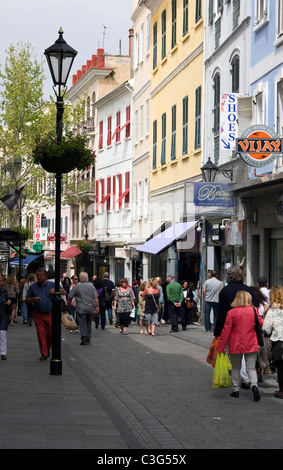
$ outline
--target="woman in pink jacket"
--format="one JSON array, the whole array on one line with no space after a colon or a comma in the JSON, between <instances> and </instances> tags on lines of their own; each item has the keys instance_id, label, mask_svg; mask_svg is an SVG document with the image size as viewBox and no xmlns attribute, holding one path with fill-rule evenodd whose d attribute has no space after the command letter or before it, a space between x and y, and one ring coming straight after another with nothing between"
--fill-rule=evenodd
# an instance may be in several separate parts
<instances>
[{"instance_id":1,"label":"woman in pink jacket","mask_svg":"<svg viewBox=\"0 0 283 470\"><path fill-rule=\"evenodd\" d=\"M223 329L219 341L218 352L224 352L229 339L229 354L232 366L231 378L233 391L230 396L239 397L240 379L240 372L243 353L245 355L246 369L250 380L255 401L260 401L260 396L257 385L256 361L259 348L255 327L255 310L257 315L259 325L262 326L263 322L262 317L258 314L258 310L253 308L251 295L246 291L238 291L232 304L232 309L228 311Z\"/></svg>"}]
</instances>

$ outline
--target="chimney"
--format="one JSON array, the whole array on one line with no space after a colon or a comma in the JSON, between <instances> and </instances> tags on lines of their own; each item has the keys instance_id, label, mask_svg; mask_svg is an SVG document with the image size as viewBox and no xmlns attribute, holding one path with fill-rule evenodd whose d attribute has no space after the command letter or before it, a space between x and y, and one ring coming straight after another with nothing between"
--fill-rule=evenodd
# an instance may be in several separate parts
<instances>
[{"instance_id":1,"label":"chimney","mask_svg":"<svg viewBox=\"0 0 283 470\"><path fill-rule=\"evenodd\" d=\"M130 65L130 78L133 78L134 76L134 63L133 50L133 46L134 30L132 27L129 31L129 47Z\"/></svg>"},{"instance_id":2,"label":"chimney","mask_svg":"<svg viewBox=\"0 0 283 470\"><path fill-rule=\"evenodd\" d=\"M91 67L92 61L91 60L87 60L87 64L86 68L87 66L87 72Z\"/></svg>"},{"instance_id":3,"label":"chimney","mask_svg":"<svg viewBox=\"0 0 283 470\"><path fill-rule=\"evenodd\" d=\"M97 49L97 67L100 68L104 68L105 66L105 62L104 49Z\"/></svg>"},{"instance_id":4,"label":"chimney","mask_svg":"<svg viewBox=\"0 0 283 470\"><path fill-rule=\"evenodd\" d=\"M77 75L74 74L72 78L72 84L74 85L77 81Z\"/></svg>"},{"instance_id":5,"label":"chimney","mask_svg":"<svg viewBox=\"0 0 283 470\"><path fill-rule=\"evenodd\" d=\"M92 55L92 67L95 68L96 68L97 64L97 56L96 55Z\"/></svg>"}]
</instances>

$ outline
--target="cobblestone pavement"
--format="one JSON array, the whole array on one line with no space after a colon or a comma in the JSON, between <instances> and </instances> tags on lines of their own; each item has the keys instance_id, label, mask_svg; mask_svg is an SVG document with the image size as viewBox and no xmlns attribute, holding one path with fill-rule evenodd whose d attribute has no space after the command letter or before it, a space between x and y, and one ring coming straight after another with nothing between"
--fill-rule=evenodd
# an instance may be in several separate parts
<instances>
[{"instance_id":1,"label":"cobblestone pavement","mask_svg":"<svg viewBox=\"0 0 283 470\"><path fill-rule=\"evenodd\" d=\"M49 361L40 362L35 327L22 324L18 317L18 324L8 329L8 360L0 362L0 449L108 449L121 450L132 449L167 450L212 449L283 449L283 401L273 397L273 392L277 389L276 374L264 376L264 382L259 385L262 400L254 402L251 390L241 390L239 399L230 397L231 389L218 390L211 387L213 370L205 361L212 336L200 326L192 325L185 331L169 334L170 325L161 325L155 337L140 334L136 324L131 324L127 336L120 334L114 325L107 325L105 330L93 328L93 336L90 346L80 346L80 334L62 329L62 348L63 370L62 376L51 376Z\"/></svg>"}]
</instances>

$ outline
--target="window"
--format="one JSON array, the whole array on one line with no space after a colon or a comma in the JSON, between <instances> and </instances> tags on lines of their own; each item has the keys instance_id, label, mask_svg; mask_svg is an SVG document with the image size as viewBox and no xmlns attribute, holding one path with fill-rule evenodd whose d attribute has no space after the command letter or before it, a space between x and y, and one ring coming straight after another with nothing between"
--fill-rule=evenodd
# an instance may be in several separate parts
<instances>
[{"instance_id":1,"label":"window","mask_svg":"<svg viewBox=\"0 0 283 470\"><path fill-rule=\"evenodd\" d=\"M176 0L172 0L172 33L171 42L171 46L172 50L176 45L177 23L177 13Z\"/></svg>"},{"instance_id":2,"label":"window","mask_svg":"<svg viewBox=\"0 0 283 470\"><path fill-rule=\"evenodd\" d=\"M154 70L157 66L157 22L156 22L153 27L153 68Z\"/></svg>"},{"instance_id":3,"label":"window","mask_svg":"<svg viewBox=\"0 0 283 470\"><path fill-rule=\"evenodd\" d=\"M149 98L146 102L146 125L145 132L147 136L149 134L150 118L150 101Z\"/></svg>"},{"instance_id":4,"label":"window","mask_svg":"<svg viewBox=\"0 0 283 470\"><path fill-rule=\"evenodd\" d=\"M106 209L108 211L110 211L111 207L111 177L107 177L107 192Z\"/></svg>"},{"instance_id":5,"label":"window","mask_svg":"<svg viewBox=\"0 0 283 470\"><path fill-rule=\"evenodd\" d=\"M217 73L214 78L213 89L214 87L214 107L213 111L214 115L214 126L213 131L215 135L218 135L220 130L220 75L221 74Z\"/></svg>"},{"instance_id":6,"label":"window","mask_svg":"<svg viewBox=\"0 0 283 470\"><path fill-rule=\"evenodd\" d=\"M162 60L166 55L166 10L163 10L161 14L162 33L161 42L161 54Z\"/></svg>"},{"instance_id":7,"label":"window","mask_svg":"<svg viewBox=\"0 0 283 470\"><path fill-rule=\"evenodd\" d=\"M171 116L172 120L171 131L171 160L175 160L176 158L176 105L173 105L171 109Z\"/></svg>"},{"instance_id":8,"label":"window","mask_svg":"<svg viewBox=\"0 0 283 470\"><path fill-rule=\"evenodd\" d=\"M200 0L196 0L196 7L195 22L197 22L201 19L202 15L202 1Z\"/></svg>"},{"instance_id":9,"label":"window","mask_svg":"<svg viewBox=\"0 0 283 470\"><path fill-rule=\"evenodd\" d=\"M222 12L223 10L223 0L217 0L217 10L218 12Z\"/></svg>"},{"instance_id":10,"label":"window","mask_svg":"<svg viewBox=\"0 0 283 470\"><path fill-rule=\"evenodd\" d=\"M113 210L117 209L116 208L116 176L114 175L112 179L112 188L113 204Z\"/></svg>"},{"instance_id":11,"label":"window","mask_svg":"<svg viewBox=\"0 0 283 470\"><path fill-rule=\"evenodd\" d=\"M120 142L121 138L120 132L121 118L121 113L119 110L116 114L116 143L119 142Z\"/></svg>"},{"instance_id":12,"label":"window","mask_svg":"<svg viewBox=\"0 0 283 470\"><path fill-rule=\"evenodd\" d=\"M130 199L130 172L126 172L125 175L125 207L129 207Z\"/></svg>"},{"instance_id":13,"label":"window","mask_svg":"<svg viewBox=\"0 0 283 470\"><path fill-rule=\"evenodd\" d=\"M188 153L188 97L187 95L184 99L183 97L183 124L182 129L183 127L182 146L182 154L184 155Z\"/></svg>"},{"instance_id":14,"label":"window","mask_svg":"<svg viewBox=\"0 0 283 470\"><path fill-rule=\"evenodd\" d=\"M139 110L135 111L135 142L137 145L138 141L138 111Z\"/></svg>"},{"instance_id":15,"label":"window","mask_svg":"<svg viewBox=\"0 0 283 470\"><path fill-rule=\"evenodd\" d=\"M210 26L213 22L214 14L214 0L209 0L209 4L208 19L208 23Z\"/></svg>"},{"instance_id":16,"label":"window","mask_svg":"<svg viewBox=\"0 0 283 470\"><path fill-rule=\"evenodd\" d=\"M68 216L65 216L65 233L64 231L65 235L65 241L68 241Z\"/></svg>"},{"instance_id":17,"label":"window","mask_svg":"<svg viewBox=\"0 0 283 470\"><path fill-rule=\"evenodd\" d=\"M107 120L107 146L111 146L112 127L112 118L110 115Z\"/></svg>"},{"instance_id":18,"label":"window","mask_svg":"<svg viewBox=\"0 0 283 470\"><path fill-rule=\"evenodd\" d=\"M148 53L150 52L150 48L151 46L150 41L151 21L151 17L152 16L148 15L146 21L146 53Z\"/></svg>"},{"instance_id":19,"label":"window","mask_svg":"<svg viewBox=\"0 0 283 470\"><path fill-rule=\"evenodd\" d=\"M140 38L139 57L139 62L141 63L144 59L144 24L141 25L140 34Z\"/></svg>"},{"instance_id":20,"label":"window","mask_svg":"<svg viewBox=\"0 0 283 470\"><path fill-rule=\"evenodd\" d=\"M201 86L200 86L196 89L195 96L195 149L196 149L200 148L201 144Z\"/></svg>"},{"instance_id":21,"label":"window","mask_svg":"<svg viewBox=\"0 0 283 470\"><path fill-rule=\"evenodd\" d=\"M257 25L262 22L267 18L268 2L268 0L255 0L255 25Z\"/></svg>"},{"instance_id":22,"label":"window","mask_svg":"<svg viewBox=\"0 0 283 470\"><path fill-rule=\"evenodd\" d=\"M277 117L278 115L277 122L277 131L278 135L283 135L283 80L280 80L277 84Z\"/></svg>"},{"instance_id":23,"label":"window","mask_svg":"<svg viewBox=\"0 0 283 470\"><path fill-rule=\"evenodd\" d=\"M103 149L103 121L100 121L99 124L99 149Z\"/></svg>"},{"instance_id":24,"label":"window","mask_svg":"<svg viewBox=\"0 0 283 470\"><path fill-rule=\"evenodd\" d=\"M131 112L131 106L127 106L126 109L126 138L129 138L130 136L130 128Z\"/></svg>"},{"instance_id":25,"label":"window","mask_svg":"<svg viewBox=\"0 0 283 470\"><path fill-rule=\"evenodd\" d=\"M185 36L188 32L188 0L183 0L183 36Z\"/></svg>"},{"instance_id":26,"label":"window","mask_svg":"<svg viewBox=\"0 0 283 470\"><path fill-rule=\"evenodd\" d=\"M166 113L163 113L162 116L162 138L161 157L161 165L164 165L166 162Z\"/></svg>"},{"instance_id":27,"label":"window","mask_svg":"<svg viewBox=\"0 0 283 470\"><path fill-rule=\"evenodd\" d=\"M144 128L143 130L144 125L143 120L144 122L144 108L142 105L140 108L140 140L144 139L143 138Z\"/></svg>"},{"instance_id":28,"label":"window","mask_svg":"<svg viewBox=\"0 0 283 470\"><path fill-rule=\"evenodd\" d=\"M240 0L234 0L233 3L233 30L237 27L239 23L240 11Z\"/></svg>"},{"instance_id":29,"label":"window","mask_svg":"<svg viewBox=\"0 0 283 470\"><path fill-rule=\"evenodd\" d=\"M139 32L136 32L135 37L135 44L134 61L134 68L136 69L138 67L139 61Z\"/></svg>"},{"instance_id":30,"label":"window","mask_svg":"<svg viewBox=\"0 0 283 470\"><path fill-rule=\"evenodd\" d=\"M215 48L216 50L219 46L221 33L221 18L219 18L215 23Z\"/></svg>"},{"instance_id":31,"label":"window","mask_svg":"<svg viewBox=\"0 0 283 470\"><path fill-rule=\"evenodd\" d=\"M156 119L153 123L153 169L156 169L157 157L157 121Z\"/></svg>"},{"instance_id":32,"label":"window","mask_svg":"<svg viewBox=\"0 0 283 470\"><path fill-rule=\"evenodd\" d=\"M235 93L239 93L239 55L237 55L233 58L232 63L231 73L232 75L232 92Z\"/></svg>"},{"instance_id":33,"label":"window","mask_svg":"<svg viewBox=\"0 0 283 470\"><path fill-rule=\"evenodd\" d=\"M277 21L276 34L277 38L283 35L283 0L277 0Z\"/></svg>"}]
</instances>

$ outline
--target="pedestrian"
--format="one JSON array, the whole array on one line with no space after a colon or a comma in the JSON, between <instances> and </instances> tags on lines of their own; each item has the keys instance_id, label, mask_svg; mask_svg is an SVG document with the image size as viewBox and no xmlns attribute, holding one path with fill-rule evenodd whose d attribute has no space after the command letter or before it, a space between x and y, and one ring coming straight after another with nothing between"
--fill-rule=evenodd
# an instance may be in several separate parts
<instances>
[{"instance_id":1,"label":"pedestrian","mask_svg":"<svg viewBox=\"0 0 283 470\"><path fill-rule=\"evenodd\" d=\"M157 287L159 290L160 294L158 304L158 326L160 326L164 310L164 297L162 285L162 279L161 277L157 277Z\"/></svg>"},{"instance_id":2,"label":"pedestrian","mask_svg":"<svg viewBox=\"0 0 283 470\"><path fill-rule=\"evenodd\" d=\"M257 315L259 325L262 326L263 320L259 314L257 308L253 308L252 301L252 297L250 293L244 290L237 292L234 300L231 305L232 308L227 313L224 325L220 337L218 347L218 353L226 352L224 351L229 340L229 355L231 360L232 370L231 374L232 388L231 397L239 397L240 379L240 372L243 355L245 358L246 368L255 401L260 401L260 395L258 389L258 379L256 369L256 360L259 349L258 340L255 328L255 315Z\"/></svg>"},{"instance_id":3,"label":"pedestrian","mask_svg":"<svg viewBox=\"0 0 283 470\"><path fill-rule=\"evenodd\" d=\"M16 317L17 299L18 301L19 290L18 283L14 275L10 274L7 278L4 284L4 286L8 293L8 297L11 301L10 306L10 314L11 316L10 321L10 325L13 326L17 323Z\"/></svg>"},{"instance_id":4,"label":"pedestrian","mask_svg":"<svg viewBox=\"0 0 283 470\"><path fill-rule=\"evenodd\" d=\"M22 309L22 313L27 320L28 325L32 327L33 319L33 306L31 303L27 303L27 293L30 286L32 284L37 281L36 275L34 273L30 273L27 278L24 286L23 293Z\"/></svg>"},{"instance_id":5,"label":"pedestrian","mask_svg":"<svg viewBox=\"0 0 283 470\"><path fill-rule=\"evenodd\" d=\"M169 319L168 306L168 302L166 290L168 283L169 283L168 280L165 280L161 285L163 293L164 304L163 309L161 320L161 324L165 324Z\"/></svg>"},{"instance_id":6,"label":"pedestrian","mask_svg":"<svg viewBox=\"0 0 283 470\"><path fill-rule=\"evenodd\" d=\"M112 307L114 295L115 286L113 281L109 279L109 273L105 271L104 276L104 280L103 280L106 290L105 296L106 304L106 309L110 325L114 324L113 323L113 311Z\"/></svg>"},{"instance_id":7,"label":"pedestrian","mask_svg":"<svg viewBox=\"0 0 283 470\"><path fill-rule=\"evenodd\" d=\"M94 288L95 287L98 294L99 309L99 313L100 314L96 315L95 322L95 326L97 330L99 326L99 321L101 325L101 329L105 330L106 322L106 292L105 285L102 280L103 279L97 278L93 281Z\"/></svg>"},{"instance_id":8,"label":"pedestrian","mask_svg":"<svg viewBox=\"0 0 283 470\"><path fill-rule=\"evenodd\" d=\"M71 283L71 279L67 276L65 276L62 282L62 286L63 288L66 292L66 303L68 299L69 290L70 292Z\"/></svg>"},{"instance_id":9,"label":"pedestrian","mask_svg":"<svg viewBox=\"0 0 283 470\"><path fill-rule=\"evenodd\" d=\"M143 293L146 287L146 285L145 281L141 281L138 296L138 310L137 312L140 329L140 334L143 334L144 332L144 326L146 332L146 326L145 307L145 300L143 296Z\"/></svg>"},{"instance_id":10,"label":"pedestrian","mask_svg":"<svg viewBox=\"0 0 283 470\"><path fill-rule=\"evenodd\" d=\"M23 323L23 324L27 324L28 320L27 319L27 309L24 307L23 309L23 290L26 283L26 281L27 275L20 280L19 286L18 305L18 312L20 312L22 317Z\"/></svg>"},{"instance_id":11,"label":"pedestrian","mask_svg":"<svg viewBox=\"0 0 283 470\"><path fill-rule=\"evenodd\" d=\"M269 338L264 338L264 347L262 347L258 355L256 363L256 368L258 376L258 381L259 383L263 382L262 372L267 373L271 373L270 369L271 351L271 344ZM260 316L264 318L264 315L267 309L267 297L263 293L261 289L257 286L252 286L251 288L253 292L254 296L253 301L253 306L257 307ZM268 302L269 304L269 299Z\"/></svg>"},{"instance_id":12,"label":"pedestrian","mask_svg":"<svg viewBox=\"0 0 283 470\"><path fill-rule=\"evenodd\" d=\"M270 337L271 344L272 350L272 361L277 370L278 383L279 387L279 391L274 391L274 396L277 398L283 399L283 287L279 286L275 286L270 289L270 307L267 312L262 327L264 334Z\"/></svg>"},{"instance_id":13,"label":"pedestrian","mask_svg":"<svg viewBox=\"0 0 283 470\"><path fill-rule=\"evenodd\" d=\"M227 285L222 288L219 294L219 306L216 324L215 323L214 330L214 336L219 337L221 333L226 317L227 313L231 308L231 304L233 301L237 292L240 290L244 290L248 292L252 295L254 301L254 297L252 289L244 283L244 276L242 270L238 267L234 266L229 268L228 267L226 278Z\"/></svg>"},{"instance_id":14,"label":"pedestrian","mask_svg":"<svg viewBox=\"0 0 283 470\"><path fill-rule=\"evenodd\" d=\"M195 308L193 292L190 289L188 281L184 280L181 284L183 291L183 297L184 297L181 303L180 312L181 317L182 329L185 330L187 325L191 324L192 320L192 316L194 312Z\"/></svg>"},{"instance_id":15,"label":"pedestrian","mask_svg":"<svg viewBox=\"0 0 283 470\"><path fill-rule=\"evenodd\" d=\"M76 314L76 297L71 298L71 302L68 301L68 307L70 315L72 315L76 322L77 326L79 326L79 322L78 318ZM71 278L71 285L69 290L69 294L70 292L78 283L79 279L77 275L73 275ZM79 332L79 329L77 328L76 332ZM73 332L75 330L70 330L70 332Z\"/></svg>"},{"instance_id":16,"label":"pedestrian","mask_svg":"<svg viewBox=\"0 0 283 470\"><path fill-rule=\"evenodd\" d=\"M78 318L78 322L81 336L81 341L80 345L86 345L90 344L92 333L91 325L93 313L98 313L99 311L98 293L92 282L89 282L88 273L81 271L79 277L79 283L72 288L69 293L68 302L68 306L70 305L73 298L76 297L76 317Z\"/></svg>"},{"instance_id":17,"label":"pedestrian","mask_svg":"<svg viewBox=\"0 0 283 470\"><path fill-rule=\"evenodd\" d=\"M217 274L214 269L211 273L211 277L204 282L203 287L203 294L205 302L204 303L204 325L206 331L211 331L211 326L210 317L211 309L213 310L214 318L213 324L216 325L219 308L219 295L222 285L221 281L217 279Z\"/></svg>"},{"instance_id":18,"label":"pedestrian","mask_svg":"<svg viewBox=\"0 0 283 470\"><path fill-rule=\"evenodd\" d=\"M46 360L50 355L50 351L52 344L52 301L51 292L54 291L54 282L47 280L47 272L41 268L36 272L37 282L31 284L27 292L26 301L33 304L33 318L37 333L39 345L39 347L41 354L40 360Z\"/></svg>"},{"instance_id":19,"label":"pedestrian","mask_svg":"<svg viewBox=\"0 0 283 470\"><path fill-rule=\"evenodd\" d=\"M166 292L168 303L168 311L169 317L171 324L171 328L170 333L177 332L179 331L178 324L178 318L180 311L181 304L184 298L183 291L181 284L180 284L174 280L174 276L170 275L167 278L168 283L166 287Z\"/></svg>"},{"instance_id":20,"label":"pedestrian","mask_svg":"<svg viewBox=\"0 0 283 470\"><path fill-rule=\"evenodd\" d=\"M146 287L142 294L145 300L145 309L146 327L145 334L151 334L152 336L156 336L155 333L156 326L158 325L158 305L160 294L158 287L158 282L156 278L153 278L150 283L149 287Z\"/></svg>"},{"instance_id":21,"label":"pedestrian","mask_svg":"<svg viewBox=\"0 0 283 470\"><path fill-rule=\"evenodd\" d=\"M268 284L267 280L265 276L262 276L258 278L258 280L257 284L259 288L262 293L266 298L265 304L267 310L269 307L270 301L269 296L270 298L270 293L268 288ZM262 317L264 312L262 310L264 309L262 309L258 312L262 315Z\"/></svg>"},{"instance_id":22,"label":"pedestrian","mask_svg":"<svg viewBox=\"0 0 283 470\"><path fill-rule=\"evenodd\" d=\"M126 335L128 334L127 329L130 323L130 314L133 308L135 308L135 299L134 294L132 288L128 285L128 281L126 278L122 278L120 282L121 283L119 287L117 287L115 295L114 302L113 306L115 311L119 314L120 333Z\"/></svg>"},{"instance_id":23,"label":"pedestrian","mask_svg":"<svg viewBox=\"0 0 283 470\"><path fill-rule=\"evenodd\" d=\"M4 279L0 276L0 352L2 360L7 360L7 333L9 322L9 315L7 310L7 306L11 305L11 301L8 297L8 293L4 286Z\"/></svg>"}]
</instances>

